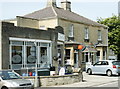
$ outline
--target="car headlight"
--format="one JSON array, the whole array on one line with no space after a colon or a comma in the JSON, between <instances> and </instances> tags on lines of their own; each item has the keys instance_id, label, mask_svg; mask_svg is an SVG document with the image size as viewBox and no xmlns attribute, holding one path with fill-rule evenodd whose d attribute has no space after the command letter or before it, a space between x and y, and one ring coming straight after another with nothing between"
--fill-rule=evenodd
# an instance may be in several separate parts
<instances>
[{"instance_id":1,"label":"car headlight","mask_svg":"<svg viewBox=\"0 0 120 89\"><path fill-rule=\"evenodd\" d=\"M31 79L30 81L33 86L34 84L34 83Z\"/></svg>"},{"instance_id":2,"label":"car headlight","mask_svg":"<svg viewBox=\"0 0 120 89\"><path fill-rule=\"evenodd\" d=\"M13 87L18 87L20 85L14 82L12 83Z\"/></svg>"}]
</instances>

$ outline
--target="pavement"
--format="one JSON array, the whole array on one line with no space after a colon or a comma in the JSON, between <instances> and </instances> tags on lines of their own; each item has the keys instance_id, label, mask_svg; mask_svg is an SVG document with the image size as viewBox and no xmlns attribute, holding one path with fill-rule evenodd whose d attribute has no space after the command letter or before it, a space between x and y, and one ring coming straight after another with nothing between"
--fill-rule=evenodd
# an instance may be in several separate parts
<instances>
[{"instance_id":1,"label":"pavement","mask_svg":"<svg viewBox=\"0 0 120 89\"><path fill-rule=\"evenodd\" d=\"M117 83L113 86L107 86L110 87L118 87L118 76L113 76L109 77L105 75L88 75L87 73L83 72L83 82L74 83L74 84L61 85L53 86L48 86L51 87L99 87L103 85L105 85L111 83L115 83L115 82Z\"/></svg>"}]
</instances>

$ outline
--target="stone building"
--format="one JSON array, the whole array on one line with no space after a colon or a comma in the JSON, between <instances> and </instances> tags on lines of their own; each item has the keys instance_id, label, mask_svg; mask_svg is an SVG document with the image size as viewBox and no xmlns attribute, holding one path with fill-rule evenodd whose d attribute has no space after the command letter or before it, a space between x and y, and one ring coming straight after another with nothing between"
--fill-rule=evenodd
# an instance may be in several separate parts
<instances>
[{"instance_id":1,"label":"stone building","mask_svg":"<svg viewBox=\"0 0 120 89\"><path fill-rule=\"evenodd\" d=\"M31 28L26 27L22 27L14 26L14 24L12 23L4 22L0 22L0 59L0 69L12 69L18 71L24 69L34 69L29 71L34 71L36 64L39 71L45 71L47 72L43 74L49 75L50 73L49 71L51 67L56 66L54 67L58 68L59 65L64 65L64 36L63 28L61 27L60 26L55 28L56 29L48 28L47 30ZM59 64L56 60L58 55L59 52L61 59ZM62 46L61 44L61 48L57 49L58 43L59 43L63 44ZM63 38L61 38L62 36ZM56 70L57 73L57 69Z\"/></svg>"},{"instance_id":2,"label":"stone building","mask_svg":"<svg viewBox=\"0 0 120 89\"><path fill-rule=\"evenodd\" d=\"M94 21L93 21L78 14L73 12L71 9L71 2L64 0L61 3L61 7L57 7L56 2L56 0L47 0L47 2L46 7L40 10L27 14L23 16L16 16L18 17L14 20L9 21L12 22L14 22L16 26L34 28L39 29L43 28L41 29L47 30L47 28L56 28L54 27L59 26L63 27L65 36L65 64L67 64L71 65L75 67L80 67L81 65L81 63L91 62L93 63L99 60L103 60L107 59L108 38L108 32L107 27ZM58 47L61 47L62 43L58 42Z\"/></svg>"}]
</instances>

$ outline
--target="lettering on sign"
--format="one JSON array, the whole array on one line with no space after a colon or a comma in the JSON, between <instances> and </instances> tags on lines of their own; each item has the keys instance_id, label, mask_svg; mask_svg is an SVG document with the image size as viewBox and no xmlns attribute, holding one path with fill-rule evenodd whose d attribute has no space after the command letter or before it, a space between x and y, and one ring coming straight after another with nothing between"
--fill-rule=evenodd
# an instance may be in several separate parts
<instances>
[{"instance_id":1,"label":"lettering on sign","mask_svg":"<svg viewBox=\"0 0 120 89\"><path fill-rule=\"evenodd\" d=\"M65 41L65 35L60 33L58 33L58 40L61 41Z\"/></svg>"}]
</instances>

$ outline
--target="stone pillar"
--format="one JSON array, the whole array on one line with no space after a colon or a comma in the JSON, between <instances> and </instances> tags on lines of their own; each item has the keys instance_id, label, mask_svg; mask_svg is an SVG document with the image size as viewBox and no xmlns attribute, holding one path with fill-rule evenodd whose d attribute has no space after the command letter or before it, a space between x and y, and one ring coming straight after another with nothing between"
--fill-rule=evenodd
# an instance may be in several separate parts
<instances>
[{"instance_id":1,"label":"stone pillar","mask_svg":"<svg viewBox=\"0 0 120 89\"><path fill-rule=\"evenodd\" d=\"M100 60L103 60L103 48L101 48L100 53Z\"/></svg>"},{"instance_id":2,"label":"stone pillar","mask_svg":"<svg viewBox=\"0 0 120 89\"><path fill-rule=\"evenodd\" d=\"M92 61L90 59L90 52L88 52L88 62Z\"/></svg>"}]
</instances>

